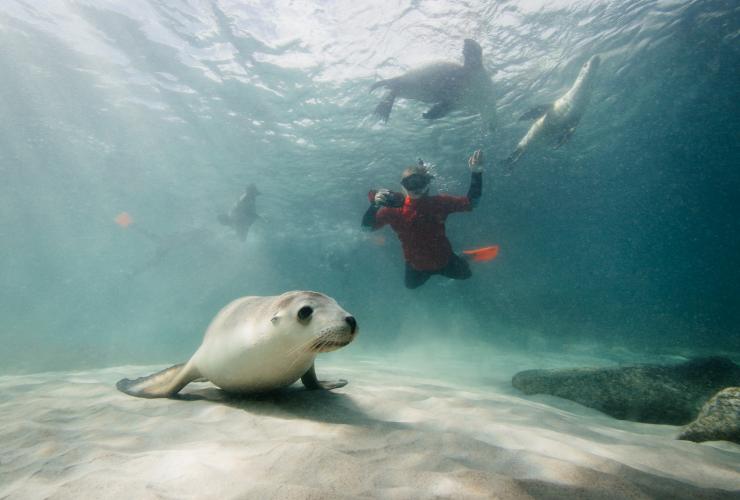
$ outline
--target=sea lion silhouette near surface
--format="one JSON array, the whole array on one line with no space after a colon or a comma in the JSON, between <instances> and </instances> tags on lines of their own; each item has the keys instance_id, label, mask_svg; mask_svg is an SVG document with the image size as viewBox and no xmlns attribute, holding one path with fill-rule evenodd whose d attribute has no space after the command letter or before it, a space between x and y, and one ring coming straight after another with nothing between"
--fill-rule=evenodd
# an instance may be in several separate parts
<instances>
[{"instance_id":1,"label":"sea lion silhouette near surface","mask_svg":"<svg viewBox=\"0 0 740 500\"><path fill-rule=\"evenodd\" d=\"M575 81L566 93L552 103L536 106L523 115L520 120L536 119L525 135L519 142L515 150L503 163L505 170L511 171L514 164L520 160L524 153L539 144L550 143L556 148L561 146L571 138L590 100L598 67L600 66L600 57L597 54L584 63Z\"/></svg>"},{"instance_id":2,"label":"sea lion silhouette near surface","mask_svg":"<svg viewBox=\"0 0 740 500\"><path fill-rule=\"evenodd\" d=\"M309 291L291 291L278 296L255 296L243 297L233 301L218 312L207 329L202 343L190 360L145 377L133 380L123 379L116 384L119 390L129 395L146 398L160 398L173 397L190 382L200 379L206 379L227 392L236 393L252 393L269 391L290 385L300 378L308 389L333 389L347 385L345 380L326 382L317 380L313 361L318 353L334 351L349 344L357 334L357 324L354 318L333 299L321 293Z\"/></svg>"},{"instance_id":3,"label":"sea lion silhouette near surface","mask_svg":"<svg viewBox=\"0 0 740 500\"><path fill-rule=\"evenodd\" d=\"M454 109L467 108L479 113L489 126L493 126L495 107L495 99L493 93L493 85L490 77L483 66L481 45L471 39L465 39L463 51L464 60L463 64L444 62L435 63L412 70L398 77L379 81L372 85L371 91L384 86L389 90L375 109L375 115L384 121L388 120L396 98L412 99L434 104L422 116L429 120L441 118Z\"/></svg>"}]
</instances>

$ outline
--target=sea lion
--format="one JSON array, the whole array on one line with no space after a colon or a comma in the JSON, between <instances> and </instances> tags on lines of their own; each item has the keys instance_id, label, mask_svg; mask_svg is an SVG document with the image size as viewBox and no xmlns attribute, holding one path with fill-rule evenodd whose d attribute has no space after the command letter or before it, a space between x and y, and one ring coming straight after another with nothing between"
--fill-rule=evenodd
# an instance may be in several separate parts
<instances>
[{"instance_id":1,"label":"sea lion","mask_svg":"<svg viewBox=\"0 0 740 500\"><path fill-rule=\"evenodd\" d=\"M290 385L300 378L308 389L333 389L346 385L347 381L324 382L317 379L314 366L314 359L318 353L334 351L350 343L358 333L356 320L332 298L318 292L306 291L291 291L278 296L249 296L234 300L218 312L207 329L202 343L190 360L145 377L133 380L123 379L117 383L117 388L126 394L146 398L173 397L190 382L199 379L206 379L227 392L238 393L263 392Z\"/></svg>"},{"instance_id":2,"label":"sea lion","mask_svg":"<svg viewBox=\"0 0 740 500\"><path fill-rule=\"evenodd\" d=\"M261 194L254 183L249 183L246 187L244 192L227 214L219 214L218 219L222 224L232 228L236 231L237 235L241 241L245 241L251 225L261 217L256 213L256 196Z\"/></svg>"},{"instance_id":3,"label":"sea lion","mask_svg":"<svg viewBox=\"0 0 740 500\"><path fill-rule=\"evenodd\" d=\"M536 144L551 142L557 148L564 144L572 135L587 106L591 96L597 70L600 64L600 57L596 55L590 58L582 67L575 81L569 90L562 96L550 104L536 106L520 117L520 120L537 119L526 134L519 142L515 150L504 162L504 167L510 171L524 153Z\"/></svg>"},{"instance_id":4,"label":"sea lion","mask_svg":"<svg viewBox=\"0 0 740 500\"><path fill-rule=\"evenodd\" d=\"M472 39L465 39L463 51L464 64L444 62L435 63L412 70L398 77L379 81L372 85L371 92L380 87L387 87L389 91L375 109L375 115L386 123L390 115L395 99L399 97L417 100L435 104L422 115L425 119L436 119L444 116L454 109L461 107L471 108L480 113L483 118L491 124L495 107L492 82L482 63L482 50L480 45Z\"/></svg>"}]
</instances>

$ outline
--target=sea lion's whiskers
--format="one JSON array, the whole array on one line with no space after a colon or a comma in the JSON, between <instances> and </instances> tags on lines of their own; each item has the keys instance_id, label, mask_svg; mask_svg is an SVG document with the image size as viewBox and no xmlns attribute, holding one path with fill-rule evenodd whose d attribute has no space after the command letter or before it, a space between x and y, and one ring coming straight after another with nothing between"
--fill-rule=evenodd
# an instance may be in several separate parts
<instances>
[{"instance_id":1,"label":"sea lion's whiskers","mask_svg":"<svg viewBox=\"0 0 740 500\"><path fill-rule=\"evenodd\" d=\"M294 356L292 362L291 361L287 368L290 369L297 363L299 359L302 359L298 356Z\"/></svg>"},{"instance_id":2,"label":"sea lion's whiskers","mask_svg":"<svg viewBox=\"0 0 740 500\"><path fill-rule=\"evenodd\" d=\"M304 351L310 351L310 349L306 349L307 347L308 346L316 341L316 339L309 339L309 340L303 343L298 345L287 352L286 356L291 356L299 352Z\"/></svg>"},{"instance_id":3,"label":"sea lion's whiskers","mask_svg":"<svg viewBox=\"0 0 740 500\"><path fill-rule=\"evenodd\" d=\"M317 339L311 339L292 349L286 353L286 357L292 357L293 361L288 365L288 369L292 368L301 358L300 356L293 356L301 352L312 352L311 348L306 349L308 345L314 343Z\"/></svg>"}]
</instances>

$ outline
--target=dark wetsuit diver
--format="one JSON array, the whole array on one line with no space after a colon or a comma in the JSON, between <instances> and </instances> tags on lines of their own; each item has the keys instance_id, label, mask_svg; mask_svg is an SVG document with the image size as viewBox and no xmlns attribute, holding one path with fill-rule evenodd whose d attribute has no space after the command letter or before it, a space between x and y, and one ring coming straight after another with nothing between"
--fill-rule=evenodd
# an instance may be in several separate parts
<instances>
[{"instance_id":1,"label":"dark wetsuit diver","mask_svg":"<svg viewBox=\"0 0 740 500\"><path fill-rule=\"evenodd\" d=\"M467 196L454 196L443 194L432 196L428 195L429 184L433 176L422 163L408 168L403 172L401 183L405 194L382 189L368 193L371 205L363 216L362 226L370 230L376 230L387 224L391 226L401 242L406 263L405 276L405 287L412 289L421 286L435 273L454 279L467 279L472 275L467 259L454 253L445 233L445 222L448 215L455 212L471 211L478 201L482 192L482 181L483 159L479 149L470 158L468 162L471 172L471 181Z\"/></svg>"},{"instance_id":2,"label":"dark wetsuit diver","mask_svg":"<svg viewBox=\"0 0 740 500\"><path fill-rule=\"evenodd\" d=\"M246 187L245 191L232 207L229 212L218 216L218 220L224 225L233 228L237 235L241 241L246 241L249 230L253 223L261 218L256 212L256 197L261 194L254 183L250 183Z\"/></svg>"}]
</instances>

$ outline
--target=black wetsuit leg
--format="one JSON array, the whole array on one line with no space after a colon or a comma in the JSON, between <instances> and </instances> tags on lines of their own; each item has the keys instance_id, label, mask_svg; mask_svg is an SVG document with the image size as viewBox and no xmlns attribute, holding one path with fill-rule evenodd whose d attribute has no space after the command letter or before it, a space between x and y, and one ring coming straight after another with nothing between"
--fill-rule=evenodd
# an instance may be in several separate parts
<instances>
[{"instance_id":1,"label":"black wetsuit leg","mask_svg":"<svg viewBox=\"0 0 740 500\"><path fill-rule=\"evenodd\" d=\"M407 263L405 271L405 284L407 288L412 289L418 288L422 285L433 275L441 275L453 279L462 280L469 279L472 275L468 261L453 253L446 266L438 271L424 271L415 269Z\"/></svg>"},{"instance_id":2,"label":"black wetsuit leg","mask_svg":"<svg viewBox=\"0 0 740 500\"><path fill-rule=\"evenodd\" d=\"M407 263L406 262L405 273L405 286L409 289L413 289L417 288L422 285L430 278L433 273L425 271L417 270Z\"/></svg>"},{"instance_id":3,"label":"black wetsuit leg","mask_svg":"<svg viewBox=\"0 0 740 500\"><path fill-rule=\"evenodd\" d=\"M445 267L438 272L438 274L454 279L462 280L470 278L472 275L468 261L455 254L453 254Z\"/></svg>"}]
</instances>

